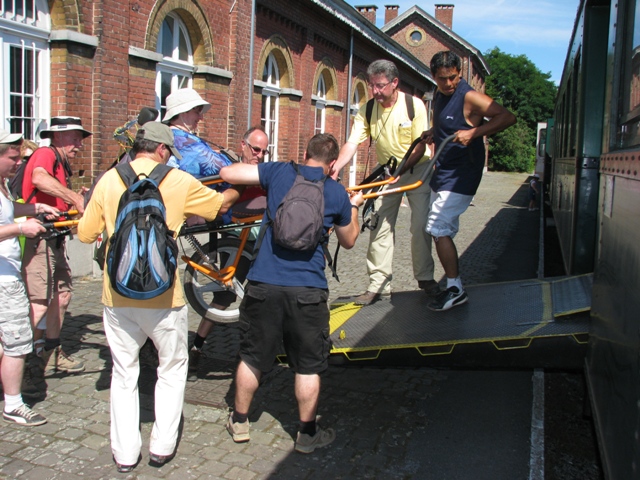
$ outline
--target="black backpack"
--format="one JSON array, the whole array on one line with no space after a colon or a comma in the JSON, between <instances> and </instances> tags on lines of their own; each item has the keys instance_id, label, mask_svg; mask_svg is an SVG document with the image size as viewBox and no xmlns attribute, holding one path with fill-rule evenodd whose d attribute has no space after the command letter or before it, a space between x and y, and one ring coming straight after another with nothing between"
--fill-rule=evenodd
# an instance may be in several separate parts
<instances>
[{"instance_id":1,"label":"black backpack","mask_svg":"<svg viewBox=\"0 0 640 480\"><path fill-rule=\"evenodd\" d=\"M107 268L112 288L122 296L138 300L147 300L162 294L173 285L177 266L178 250L174 232L169 229L166 223L166 212L164 203L158 187L172 168L159 163L149 175L137 175L129 163L117 165L116 170L127 188L120 198L113 236L109 240L109 249L107 257Z\"/></svg>"},{"instance_id":2,"label":"black backpack","mask_svg":"<svg viewBox=\"0 0 640 480\"><path fill-rule=\"evenodd\" d=\"M320 180L312 181L307 179L300 173L298 165L294 162L290 162L296 173L296 179L278 207L273 218L267 208L267 213L272 230L273 238L276 244L289 249L302 251L313 250L318 246L325 236L324 221L324 184L327 177L325 174Z\"/></svg>"}]
</instances>

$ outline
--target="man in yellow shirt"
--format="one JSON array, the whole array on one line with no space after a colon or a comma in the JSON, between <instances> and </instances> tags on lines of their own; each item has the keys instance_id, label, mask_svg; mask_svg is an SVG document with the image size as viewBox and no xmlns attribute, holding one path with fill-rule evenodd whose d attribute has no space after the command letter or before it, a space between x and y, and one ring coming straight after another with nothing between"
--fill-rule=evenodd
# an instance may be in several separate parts
<instances>
[{"instance_id":1,"label":"man in yellow shirt","mask_svg":"<svg viewBox=\"0 0 640 480\"><path fill-rule=\"evenodd\" d=\"M359 144L370 138L374 142L378 163L384 166L392 156L399 160L403 158L413 141L422 135L423 129L428 127L426 109L423 102L416 98L405 99L406 94L399 90L399 73L395 64L387 60L376 60L367 68L367 77L375 102L369 123L366 117L366 104L361 107L355 118L350 137L341 149L334 170L333 179L337 178L338 172L353 158ZM367 305L391 293L392 265L394 246L395 223L402 200L401 193L381 197L378 210L379 220L376 228L371 231L367 256L367 269L369 276L369 285L366 292L355 299L356 304ZM429 209L430 189L427 183L406 193L411 211L411 245L414 275L420 288L430 295L439 293L438 285L434 280L434 264L431 253L431 239L425 232ZM418 144L410 158L417 162L411 174L404 174L393 188L413 183L419 179L427 165L429 158L424 144ZM414 115L412 120L407 109L407 99L413 102Z\"/></svg>"},{"instance_id":2,"label":"man in yellow shirt","mask_svg":"<svg viewBox=\"0 0 640 480\"><path fill-rule=\"evenodd\" d=\"M174 456L183 403L188 363L187 339L188 331L187 307L184 300L178 270L173 286L163 294L148 300L135 300L121 296L112 288L107 269L105 269L102 300L104 304L103 321L113 360L111 391L111 442L113 454L119 473L130 472L140 460L141 438L139 427L139 402L137 384L139 372L138 353L147 338L151 338L159 352L158 378L155 389L155 419L150 442L150 461L161 466ZM210 220L227 211L232 203L225 194L208 188L188 173L173 168L158 187L165 202L167 227L173 231L179 231L185 219L194 214ZM83 242L91 244L106 227L109 239L113 234L119 201L126 188L115 168L106 173L96 186L92 197L78 226L78 237ZM138 131L131 153L134 159L130 165L137 174L149 174L157 164L166 164L172 154L180 158L173 144L173 134L169 127L158 122L148 122Z\"/></svg>"}]
</instances>

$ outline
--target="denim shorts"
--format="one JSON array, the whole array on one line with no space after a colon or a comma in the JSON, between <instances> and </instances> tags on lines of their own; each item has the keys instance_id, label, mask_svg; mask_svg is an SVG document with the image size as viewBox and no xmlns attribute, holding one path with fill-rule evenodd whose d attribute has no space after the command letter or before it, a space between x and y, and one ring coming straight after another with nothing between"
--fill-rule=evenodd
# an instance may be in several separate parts
<instances>
[{"instance_id":1,"label":"denim shorts","mask_svg":"<svg viewBox=\"0 0 640 480\"><path fill-rule=\"evenodd\" d=\"M445 237L454 238L459 230L459 218L461 214L465 212L473 199L473 195L464 195L446 191L441 191L437 192L431 191L430 205L431 205L426 228L426 232L434 238Z\"/></svg>"},{"instance_id":2,"label":"denim shorts","mask_svg":"<svg viewBox=\"0 0 640 480\"><path fill-rule=\"evenodd\" d=\"M331 343L329 335L329 324L328 291L324 289L305 287L287 287L249 281L240 309L240 325L241 335L240 356L247 364L264 372L271 370L278 354L282 353L282 345L290 366L295 373L308 375L320 373L327 369Z\"/></svg>"}]
</instances>

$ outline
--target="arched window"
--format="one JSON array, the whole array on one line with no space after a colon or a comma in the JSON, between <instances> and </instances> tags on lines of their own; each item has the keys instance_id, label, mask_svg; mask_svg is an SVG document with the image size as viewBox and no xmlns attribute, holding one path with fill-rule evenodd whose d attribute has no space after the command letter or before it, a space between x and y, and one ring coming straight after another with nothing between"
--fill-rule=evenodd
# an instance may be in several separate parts
<instances>
[{"instance_id":1,"label":"arched window","mask_svg":"<svg viewBox=\"0 0 640 480\"><path fill-rule=\"evenodd\" d=\"M351 104L349 108L350 117L352 122L358 112L360 107L361 102L365 97L363 86L361 82L355 84L355 88L353 92L353 99ZM357 150L352 159L349 171L349 185L355 185L357 182L356 176L357 174Z\"/></svg>"},{"instance_id":2,"label":"arched window","mask_svg":"<svg viewBox=\"0 0 640 480\"><path fill-rule=\"evenodd\" d=\"M194 70L192 48L187 29L181 19L176 14L168 14L161 26L157 44L157 52L163 54L163 59L157 64L156 91L156 107L160 110L162 119L166 110L166 97L173 92L181 88L192 88L192 75Z\"/></svg>"},{"instance_id":3,"label":"arched window","mask_svg":"<svg viewBox=\"0 0 640 480\"><path fill-rule=\"evenodd\" d=\"M267 58L264 68L262 78L266 85L262 88L262 97L261 120L263 126L269 138L269 145L268 149L270 153L264 161L277 161L278 118L279 110L279 96L281 92L280 85L280 75L278 65L274 54L270 53Z\"/></svg>"},{"instance_id":4,"label":"arched window","mask_svg":"<svg viewBox=\"0 0 640 480\"><path fill-rule=\"evenodd\" d=\"M0 60L4 73L0 105L5 121L1 127L15 133L22 133L26 139L36 140L39 127L48 119L50 112L49 88L50 80L50 65L49 42L50 22L47 3L39 0L4 0L0 6L0 20L5 28L0 28Z\"/></svg>"},{"instance_id":5,"label":"arched window","mask_svg":"<svg viewBox=\"0 0 640 480\"><path fill-rule=\"evenodd\" d=\"M326 99L327 93L325 80L323 75L321 74L318 78L316 89L316 93L317 99L316 98L315 123L314 134L324 133L325 129Z\"/></svg>"}]
</instances>

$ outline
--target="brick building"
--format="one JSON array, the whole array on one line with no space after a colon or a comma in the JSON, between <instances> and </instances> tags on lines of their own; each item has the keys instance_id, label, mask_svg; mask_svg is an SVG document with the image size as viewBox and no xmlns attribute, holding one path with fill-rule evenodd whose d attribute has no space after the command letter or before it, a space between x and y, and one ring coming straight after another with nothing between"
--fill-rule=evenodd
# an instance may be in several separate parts
<instances>
[{"instance_id":1,"label":"brick building","mask_svg":"<svg viewBox=\"0 0 640 480\"><path fill-rule=\"evenodd\" d=\"M342 143L348 134L351 115L370 97L364 75L368 63L378 58L389 58L397 64L401 73L401 89L419 97L434 89L428 66L341 0L136 0L124 3L113 0L80 1L76 0L5 0L0 8L0 60L3 66L3 90L0 101L5 120L3 127L35 140L52 115L74 115L82 117L84 126L94 132L73 165L76 185L88 184L117 157L119 147L112 137L115 129L136 116L141 107L152 106L162 110L166 96L179 87L194 87L213 106L206 115L200 133L202 137L236 149L242 133L250 125L263 123L270 134L271 161L300 159L307 140L318 131L330 132ZM343 173L344 183L358 182L368 168L366 146L362 147L349 171Z\"/></svg>"}]
</instances>

